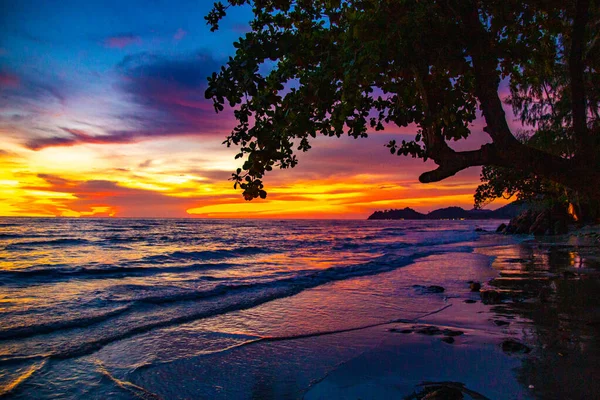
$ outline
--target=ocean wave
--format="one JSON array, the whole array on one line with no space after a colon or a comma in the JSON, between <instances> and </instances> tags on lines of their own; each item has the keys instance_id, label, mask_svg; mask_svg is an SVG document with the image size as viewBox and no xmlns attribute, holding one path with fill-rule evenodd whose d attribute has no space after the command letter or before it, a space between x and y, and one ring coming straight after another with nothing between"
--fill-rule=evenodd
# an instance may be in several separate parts
<instances>
[{"instance_id":1,"label":"ocean wave","mask_svg":"<svg viewBox=\"0 0 600 400\"><path fill-rule=\"evenodd\" d=\"M159 328L167 327L244 309L249 309L270 301L294 295L306 290L328 283L362 276L375 275L391 271L412 263L416 259L434 254L447 252L447 248L434 246L430 248L420 248L409 256L384 255L364 263L347 266L336 266L321 270L310 270L292 277L252 283L230 284L221 284L209 289L196 291L180 291L173 293L152 294L127 300L124 311L101 321L83 324L77 327L92 329L88 334L79 336L86 341L74 341L66 346L62 345L52 349L48 355L60 359L71 358L93 353L108 344ZM55 324L50 329L65 328Z\"/></svg>"},{"instance_id":2,"label":"ocean wave","mask_svg":"<svg viewBox=\"0 0 600 400\"><path fill-rule=\"evenodd\" d=\"M458 231L451 232L446 232L438 234L434 237L426 238L422 238L418 244L420 246L426 246L441 245L458 243L472 241L477 239L479 233L472 231L466 231L462 232Z\"/></svg>"},{"instance_id":3,"label":"ocean wave","mask_svg":"<svg viewBox=\"0 0 600 400\"><path fill-rule=\"evenodd\" d=\"M98 368L98 372L113 382L116 386L133 395L141 399L146 400L161 400L162 398L154 393L149 391L143 387L139 386L127 381L119 379L112 375L100 361L97 361Z\"/></svg>"},{"instance_id":4,"label":"ocean wave","mask_svg":"<svg viewBox=\"0 0 600 400\"><path fill-rule=\"evenodd\" d=\"M309 270L295 276L272 280L265 282L258 282L231 284L222 284L208 290L196 291L189 291L170 294L163 294L134 299L136 303L162 304L202 299L244 290L269 289L280 289L284 287L300 291L338 280L342 280L354 277L378 274L396 269L412 262L412 257L399 257L386 255L365 263L348 266L336 266L321 270ZM421 256L431 254L434 252L428 252L418 255Z\"/></svg>"},{"instance_id":5,"label":"ocean wave","mask_svg":"<svg viewBox=\"0 0 600 400\"><path fill-rule=\"evenodd\" d=\"M37 335L49 333L60 330L83 327L106 320L121 314L129 309L129 307L121 307L107 312L97 314L85 317L49 322L48 323L30 324L23 326L18 326L0 330L0 340L21 339Z\"/></svg>"},{"instance_id":6,"label":"ocean wave","mask_svg":"<svg viewBox=\"0 0 600 400\"><path fill-rule=\"evenodd\" d=\"M86 342L73 344L70 348L59 348L55 351L49 354L52 358L59 359L67 359L90 354L115 341L121 340L159 328L167 327L226 313L251 308L266 302L290 295L284 289L279 292L275 291L262 292L260 296L245 301L235 302L232 304L225 304L210 310L202 310L172 317L165 320L155 320L150 323L131 327L125 330L107 329L105 336Z\"/></svg>"},{"instance_id":7,"label":"ocean wave","mask_svg":"<svg viewBox=\"0 0 600 400\"><path fill-rule=\"evenodd\" d=\"M380 232L387 233L402 233L408 228L404 227L388 227L380 230Z\"/></svg>"},{"instance_id":8,"label":"ocean wave","mask_svg":"<svg viewBox=\"0 0 600 400\"><path fill-rule=\"evenodd\" d=\"M16 246L51 246L43 251L56 255L61 247L90 243L79 251L72 259L68 253L61 268L49 268L42 265L27 269L0 271L0 278L10 278L1 282L38 285L51 281L74 279L104 279L203 270L197 274L169 276L169 280L149 279L135 279L103 283L81 296L91 302L86 307L102 305L104 310L87 308L87 315L75 315L60 302L50 305L49 315L55 315L56 321L9 328L0 332L0 339L15 339L14 344L20 349L13 356L47 353L56 358L68 358L93 352L112 342L157 329L256 306L269 301L293 295L326 283L362 276L379 274L405 266L417 258L449 251L459 251L457 243L475 239L477 235L456 230L414 235L412 230L401 227L384 228L382 233L356 230L365 237L345 238L350 235L345 228L338 233L331 227L308 227L304 229L284 229L279 226L262 237L256 233L236 232L236 224L222 223L233 231L216 230L212 224L208 233L194 225L197 231L186 233L177 226L161 222L165 228L142 233L137 229L126 232L82 235L85 239L67 239L21 242ZM330 257L333 251L360 249L354 259L363 261L353 265L346 265L317 270L308 263L305 269L284 268L299 246L306 253ZM110 253L116 247L104 245L111 242L137 241L131 245L137 259L119 262L120 252ZM268 275L270 265L264 265L256 255L281 252L285 256L268 261L275 266L272 274ZM106 260L106 264L83 263L78 267L68 267L82 259L82 255L93 260ZM201 250L201 245L189 246L183 240L209 243L217 249ZM207 273L216 277L204 276L204 270L232 267L232 272ZM363 258L362 250L372 252L370 260ZM134 226L148 228L149 224L139 221ZM170 243L163 247L154 244L162 241ZM394 238L403 234L408 238L400 240ZM106 312L109 305L118 309ZM65 230L61 236L73 235ZM15 305L15 313L23 312ZM286 274L276 275L283 269ZM56 284L56 291L63 286ZM24 311L24 320L29 319ZM311 234L303 235L307 229Z\"/></svg>"},{"instance_id":9,"label":"ocean wave","mask_svg":"<svg viewBox=\"0 0 600 400\"><path fill-rule=\"evenodd\" d=\"M360 238L360 240L370 241L375 240L381 239L381 236L379 235L375 235L376 234L372 235L367 235Z\"/></svg>"},{"instance_id":10,"label":"ocean wave","mask_svg":"<svg viewBox=\"0 0 600 400\"><path fill-rule=\"evenodd\" d=\"M0 233L0 239L18 239L22 238L31 237L33 236L27 235L18 234L6 233Z\"/></svg>"},{"instance_id":11,"label":"ocean wave","mask_svg":"<svg viewBox=\"0 0 600 400\"><path fill-rule=\"evenodd\" d=\"M141 225L131 225L127 227L128 229L135 230L147 230L153 227L160 226L160 223L154 223L150 222L152 223L148 223Z\"/></svg>"},{"instance_id":12,"label":"ocean wave","mask_svg":"<svg viewBox=\"0 0 600 400\"><path fill-rule=\"evenodd\" d=\"M0 398L8 395L15 391L16 389L26 381L31 378L34 374L40 370L46 365L47 359L43 359L40 362L32 364L19 375L1 387L0 388Z\"/></svg>"},{"instance_id":13,"label":"ocean wave","mask_svg":"<svg viewBox=\"0 0 600 400\"><path fill-rule=\"evenodd\" d=\"M356 249L360 247L362 245L359 243L342 243L344 244L337 245L332 247L332 250L345 250Z\"/></svg>"},{"instance_id":14,"label":"ocean wave","mask_svg":"<svg viewBox=\"0 0 600 400\"><path fill-rule=\"evenodd\" d=\"M20 338L71 328L87 328L94 329L93 325L98 323L110 325L112 329L99 329L103 336L81 343L73 343L66 347L59 347L48 353L51 357L61 359L70 358L92 353L110 343L159 328L166 327L239 310L248 309L273 300L294 295L304 290L334 281L386 272L406 265L413 261L409 258L381 257L377 260L348 267L332 267L326 270L314 271L298 276L265 282L230 285L218 285L210 290L144 297L131 302L113 315L105 315L101 321L99 316L97 321L75 320L60 322L37 326L37 330L32 329L19 332ZM166 318L155 317L139 325L128 323L115 323L111 320L129 315L136 315L140 312L149 312L149 304L164 308L168 304L187 302L203 305L195 301L216 297L220 299L213 308L205 309L183 308L187 311L178 315L166 309L160 314ZM16 337L16 332L9 332L4 334ZM128 327L121 330L115 329L116 326ZM91 339L94 335L85 335Z\"/></svg>"},{"instance_id":15,"label":"ocean wave","mask_svg":"<svg viewBox=\"0 0 600 400\"><path fill-rule=\"evenodd\" d=\"M404 249L410 247L416 247L417 245L409 243L399 242L395 243L389 243L384 245L384 248L386 251Z\"/></svg>"},{"instance_id":16,"label":"ocean wave","mask_svg":"<svg viewBox=\"0 0 600 400\"><path fill-rule=\"evenodd\" d=\"M72 246L83 245L91 243L89 240L76 238L58 238L60 239L43 240L29 241L12 243L6 246L5 249L20 249L32 246L38 247L45 246Z\"/></svg>"},{"instance_id":17,"label":"ocean wave","mask_svg":"<svg viewBox=\"0 0 600 400\"><path fill-rule=\"evenodd\" d=\"M203 264L197 263L191 265L155 267L151 266L121 266L109 265L92 267L62 268L58 269L42 268L15 270L0 270L0 277L5 277L17 279L29 279L44 278L46 281L51 280L61 280L75 278L104 278L145 275L150 275L163 273L190 272L198 270L213 269L223 269L232 267L237 264L229 263L219 263Z\"/></svg>"},{"instance_id":18,"label":"ocean wave","mask_svg":"<svg viewBox=\"0 0 600 400\"><path fill-rule=\"evenodd\" d=\"M148 238L145 236L139 236L117 235L111 235L104 238L103 237L103 242L118 243L122 243L139 242L146 241Z\"/></svg>"},{"instance_id":19,"label":"ocean wave","mask_svg":"<svg viewBox=\"0 0 600 400\"><path fill-rule=\"evenodd\" d=\"M262 253L269 253L273 251L267 248L261 248L253 246L230 249L207 250L193 251L184 251L180 250L165 254L154 255L145 257L136 262L149 263L159 263L173 261L192 260L202 260L221 259L235 257L254 255Z\"/></svg>"},{"instance_id":20,"label":"ocean wave","mask_svg":"<svg viewBox=\"0 0 600 400\"><path fill-rule=\"evenodd\" d=\"M34 233L30 232L24 233L19 233L11 232L9 233L3 232L1 233L0 234L0 240L5 239L21 239L40 238L44 238L55 237L59 235L54 235L48 232L40 233Z\"/></svg>"}]
</instances>

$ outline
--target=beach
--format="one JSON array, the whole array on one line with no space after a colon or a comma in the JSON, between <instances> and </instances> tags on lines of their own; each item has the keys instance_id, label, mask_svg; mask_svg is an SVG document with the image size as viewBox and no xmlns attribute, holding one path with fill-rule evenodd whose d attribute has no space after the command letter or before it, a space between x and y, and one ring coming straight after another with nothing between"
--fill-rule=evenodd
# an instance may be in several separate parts
<instances>
[{"instance_id":1,"label":"beach","mask_svg":"<svg viewBox=\"0 0 600 400\"><path fill-rule=\"evenodd\" d=\"M593 229L551 239L494 234L498 221L225 221L209 222L179 221L67 222L40 229L53 238L33 252L32 247L46 238L7 238L29 230L19 230L24 222L3 220L4 245L2 270L1 381L3 395L10 398L174 398L272 399L291 398L322 399L441 398L506 399L593 398L600 386L593 378L599 371L598 333L600 317L597 238ZM49 258L64 249L62 260ZM72 227L79 222L79 231L75 237Z\"/></svg>"}]
</instances>

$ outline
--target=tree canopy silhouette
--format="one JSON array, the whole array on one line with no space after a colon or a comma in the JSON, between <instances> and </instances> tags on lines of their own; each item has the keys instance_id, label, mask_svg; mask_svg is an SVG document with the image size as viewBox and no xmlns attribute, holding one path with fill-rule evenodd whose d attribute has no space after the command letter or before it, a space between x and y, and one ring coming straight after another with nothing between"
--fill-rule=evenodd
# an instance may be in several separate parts
<instances>
[{"instance_id":1,"label":"tree canopy silhouette","mask_svg":"<svg viewBox=\"0 0 600 400\"><path fill-rule=\"evenodd\" d=\"M236 158L248 157L233 176L236 187L240 186L246 199L266 196L262 179L273 167L288 168L297 165L296 151L308 151L316 135L366 137L368 128L380 131L391 125L416 127L414 141L392 141L387 145L391 153L434 160L438 168L422 174L419 179L424 183L440 181L472 165L508 169L537 178L552 181L595 197L600 193L599 131L600 81L599 6L594 0L493 0L485 1L463 0L294 0L231 0L225 4L217 3L206 19L215 31L230 6L248 5L252 7L251 31L234 43L237 51L221 69L210 77L205 96L213 99L216 112L222 111L226 104L234 108L237 125L224 143L240 148ZM518 140L508 125L498 88L503 79L508 82L511 91L507 101L525 124L533 129L527 134L545 138L547 145L531 145L541 140ZM491 142L471 151L456 151L448 143L467 138L479 110L483 115Z\"/></svg>"}]
</instances>

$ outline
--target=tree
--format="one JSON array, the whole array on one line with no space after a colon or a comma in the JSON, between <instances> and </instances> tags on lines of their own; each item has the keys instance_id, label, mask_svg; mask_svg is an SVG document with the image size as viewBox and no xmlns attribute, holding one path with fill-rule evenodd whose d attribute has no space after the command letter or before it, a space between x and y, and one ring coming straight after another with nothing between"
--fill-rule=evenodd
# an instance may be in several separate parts
<instances>
[{"instance_id":1,"label":"tree","mask_svg":"<svg viewBox=\"0 0 600 400\"><path fill-rule=\"evenodd\" d=\"M541 177L529 171L517 170L513 168L500 167L488 165L482 168L481 177L481 183L477 188L474 196L475 208L482 208L497 198L511 199L514 195L520 200L525 200L529 202L542 202L549 206L559 203L579 202L578 194L564 186ZM542 123L538 123L540 127L537 131L520 132L516 135L518 140L529 146L557 155L564 156L569 147L569 141L564 139L564 131L561 127L555 130L542 128Z\"/></svg>"},{"instance_id":2,"label":"tree","mask_svg":"<svg viewBox=\"0 0 600 400\"><path fill-rule=\"evenodd\" d=\"M224 143L240 147L236 158L248 157L232 178L241 187L247 200L266 196L262 180L265 173L275 167L288 168L297 165L295 151L308 151L316 135L366 137L368 127L383 131L389 123L401 126L415 125L418 130L413 141L389 142L390 153L434 160L438 167L419 176L422 183L440 181L472 165L506 169L560 184L591 196L600 196L600 117L600 60L598 24L600 13L595 0L529 0L437 0L316 0L230 0L227 4L217 3L206 19L214 31L230 6L250 5L253 11L252 30L235 43L236 53L219 72L210 77L205 97L213 99L216 112L222 111L226 103L233 107L238 123ZM533 126L535 134L568 144L568 152L558 152L517 139L508 125L498 90L502 79L510 83L510 103L525 123ZM471 135L470 126L480 110L483 115L491 142L474 151L455 151L448 143Z\"/></svg>"}]
</instances>

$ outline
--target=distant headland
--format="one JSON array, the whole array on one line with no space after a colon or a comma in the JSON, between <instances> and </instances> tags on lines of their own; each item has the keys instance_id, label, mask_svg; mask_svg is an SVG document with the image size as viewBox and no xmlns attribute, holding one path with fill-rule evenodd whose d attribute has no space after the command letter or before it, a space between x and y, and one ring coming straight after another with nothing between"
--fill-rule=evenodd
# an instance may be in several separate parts
<instances>
[{"instance_id":1,"label":"distant headland","mask_svg":"<svg viewBox=\"0 0 600 400\"><path fill-rule=\"evenodd\" d=\"M516 201L495 210L482 210L478 209L466 210L460 207L449 207L435 210L425 214L421 213L410 208L385 210L383 211L376 211L368 217L368 220L441 220L482 219L509 219L516 216L529 206L525 202Z\"/></svg>"}]
</instances>

